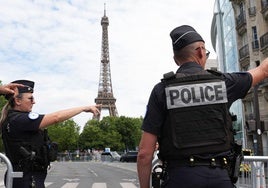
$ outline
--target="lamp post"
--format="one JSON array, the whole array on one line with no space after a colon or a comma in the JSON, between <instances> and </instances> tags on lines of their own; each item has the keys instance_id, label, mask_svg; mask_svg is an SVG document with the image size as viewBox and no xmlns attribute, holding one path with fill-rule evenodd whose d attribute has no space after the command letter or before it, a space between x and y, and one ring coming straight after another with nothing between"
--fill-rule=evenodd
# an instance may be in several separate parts
<instances>
[{"instance_id":1,"label":"lamp post","mask_svg":"<svg viewBox=\"0 0 268 188\"><path fill-rule=\"evenodd\" d=\"M257 86L254 86L253 91L253 95L254 95L253 99L254 105L254 111L256 126L256 130L257 146L257 154L258 156L262 156L263 155L263 151L262 136L261 124L260 117L259 108L258 91L259 85L255 85Z\"/></svg>"}]
</instances>

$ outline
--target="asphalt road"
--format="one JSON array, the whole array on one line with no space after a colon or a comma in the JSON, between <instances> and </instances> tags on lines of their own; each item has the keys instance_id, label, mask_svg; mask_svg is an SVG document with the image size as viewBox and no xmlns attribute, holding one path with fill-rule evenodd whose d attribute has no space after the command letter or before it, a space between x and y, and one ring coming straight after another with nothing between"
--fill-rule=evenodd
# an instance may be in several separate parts
<instances>
[{"instance_id":1,"label":"asphalt road","mask_svg":"<svg viewBox=\"0 0 268 188\"><path fill-rule=\"evenodd\" d=\"M91 161L89 162L56 162L52 163L51 168L48 172L48 175L45 184L47 188L139 188L136 167L136 163L107 162L97 162ZM3 179L5 170L6 168L5 164L0 164L0 188L4 187Z\"/></svg>"}]
</instances>

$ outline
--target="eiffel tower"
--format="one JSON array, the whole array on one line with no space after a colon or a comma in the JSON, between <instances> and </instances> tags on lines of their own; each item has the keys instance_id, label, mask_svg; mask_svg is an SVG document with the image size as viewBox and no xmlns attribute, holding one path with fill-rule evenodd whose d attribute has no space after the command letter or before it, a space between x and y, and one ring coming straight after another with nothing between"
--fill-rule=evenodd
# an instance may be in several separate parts
<instances>
[{"instance_id":1,"label":"eiffel tower","mask_svg":"<svg viewBox=\"0 0 268 188\"><path fill-rule=\"evenodd\" d=\"M118 116L118 113L115 104L116 100L113 95L112 85L111 78L110 62L109 55L109 50L108 33L108 29L109 21L107 16L106 15L106 9L104 6L104 15L101 20L102 30L102 45L101 54L100 75L99 80L98 95L96 99L95 97L95 103L97 104L101 104L102 106L100 110L100 113L102 109L106 109L109 111L109 115L112 116ZM93 119L100 120L101 113L97 116L93 116Z\"/></svg>"}]
</instances>

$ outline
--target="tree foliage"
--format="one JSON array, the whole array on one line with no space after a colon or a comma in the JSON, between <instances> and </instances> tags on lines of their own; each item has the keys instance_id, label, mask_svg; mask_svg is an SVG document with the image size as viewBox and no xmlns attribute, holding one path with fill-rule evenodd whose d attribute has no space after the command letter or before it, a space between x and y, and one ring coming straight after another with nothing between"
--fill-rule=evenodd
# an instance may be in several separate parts
<instances>
[{"instance_id":1,"label":"tree foliage","mask_svg":"<svg viewBox=\"0 0 268 188\"><path fill-rule=\"evenodd\" d=\"M117 117L112 117L106 116L101 121L91 120L87 122L79 138L79 144L82 148L87 149L92 149L90 148L99 149L103 149L107 147L111 148L111 150L123 151L124 150L135 150L138 145L141 136L141 132L140 128L142 120L141 118L131 118L123 116Z\"/></svg>"},{"instance_id":2,"label":"tree foliage","mask_svg":"<svg viewBox=\"0 0 268 188\"><path fill-rule=\"evenodd\" d=\"M7 102L7 101L2 94L1 96L0 94L0 111L1 109L0 114L2 110L2 109ZM1 79L0 81L0 85L2 85Z\"/></svg>"},{"instance_id":3,"label":"tree foliage","mask_svg":"<svg viewBox=\"0 0 268 188\"><path fill-rule=\"evenodd\" d=\"M1 96L0 94L0 116L1 114L2 108L3 108L7 101L2 94ZM3 152L4 150L3 146L3 142L1 138L0 141L0 152ZM0 85L2 85L2 81L0 79Z\"/></svg>"},{"instance_id":4,"label":"tree foliage","mask_svg":"<svg viewBox=\"0 0 268 188\"><path fill-rule=\"evenodd\" d=\"M58 143L59 147L59 151L71 150L75 150L78 149L79 128L79 126L71 119L70 119L63 122L55 124L54 126L50 126L48 129L48 133L51 140Z\"/></svg>"},{"instance_id":5,"label":"tree foliage","mask_svg":"<svg viewBox=\"0 0 268 188\"><path fill-rule=\"evenodd\" d=\"M80 135L79 140L79 146L84 149L94 148L96 149L103 148L104 146L103 142L101 141L102 135L103 137L102 131L99 126L98 127L99 122L92 120L91 122L87 122L85 126L84 127L83 131Z\"/></svg>"}]
</instances>

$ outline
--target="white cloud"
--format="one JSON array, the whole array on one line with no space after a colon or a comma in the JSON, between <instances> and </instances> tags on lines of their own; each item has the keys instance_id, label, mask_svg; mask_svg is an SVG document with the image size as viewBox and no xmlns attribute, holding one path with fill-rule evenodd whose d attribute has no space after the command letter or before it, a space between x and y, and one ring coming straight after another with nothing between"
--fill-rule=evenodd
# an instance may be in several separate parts
<instances>
[{"instance_id":1,"label":"white cloud","mask_svg":"<svg viewBox=\"0 0 268 188\"><path fill-rule=\"evenodd\" d=\"M106 3L106 14L109 19L109 46L112 82L114 95L117 100L116 104L119 114L124 116L137 117L144 115L148 98L153 87L160 80L163 73L177 69L173 61L171 43L169 34L172 29L183 24L192 25L206 40L207 48L213 52L210 40L210 29L213 13L214 0L210 0L199 2L195 0L181 1L168 0L164 1L160 0L112 0L100 1L88 0L62 1L40 0L36 1L28 0L2 1L0 8L0 79L4 84L17 79L28 79L36 81L35 94L36 102L34 110L40 113L47 113L70 107L89 104L94 104L94 100L97 96L101 54L101 45L102 29L100 24L101 18L104 14L104 3ZM77 116L73 119L82 126L93 115L84 113Z\"/></svg>"}]
</instances>

